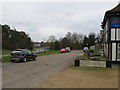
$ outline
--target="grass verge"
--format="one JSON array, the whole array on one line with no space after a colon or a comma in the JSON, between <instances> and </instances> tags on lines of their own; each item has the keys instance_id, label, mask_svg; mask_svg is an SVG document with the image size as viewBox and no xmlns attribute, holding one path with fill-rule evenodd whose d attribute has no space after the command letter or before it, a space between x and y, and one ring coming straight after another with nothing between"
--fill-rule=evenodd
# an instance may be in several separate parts
<instances>
[{"instance_id":1,"label":"grass verge","mask_svg":"<svg viewBox=\"0 0 120 90\"><path fill-rule=\"evenodd\" d=\"M9 62L10 62L10 56L2 56L2 63Z\"/></svg>"},{"instance_id":2,"label":"grass verge","mask_svg":"<svg viewBox=\"0 0 120 90\"><path fill-rule=\"evenodd\" d=\"M41 52L35 53L38 55L36 56L41 56L45 55L56 54L60 52L57 50L50 50L52 51ZM10 62L10 56L2 56L2 63Z\"/></svg>"},{"instance_id":3,"label":"grass verge","mask_svg":"<svg viewBox=\"0 0 120 90\"><path fill-rule=\"evenodd\" d=\"M2 55L9 54L13 51L12 50L2 49Z\"/></svg>"},{"instance_id":4,"label":"grass verge","mask_svg":"<svg viewBox=\"0 0 120 90\"><path fill-rule=\"evenodd\" d=\"M38 55L36 56L41 56L45 55L56 54L60 52L57 50L52 50L50 51L43 52L39 52L35 53Z\"/></svg>"},{"instance_id":5,"label":"grass verge","mask_svg":"<svg viewBox=\"0 0 120 90\"><path fill-rule=\"evenodd\" d=\"M70 68L78 70L115 70L117 68L111 68L99 67L77 67L73 66Z\"/></svg>"}]
</instances>

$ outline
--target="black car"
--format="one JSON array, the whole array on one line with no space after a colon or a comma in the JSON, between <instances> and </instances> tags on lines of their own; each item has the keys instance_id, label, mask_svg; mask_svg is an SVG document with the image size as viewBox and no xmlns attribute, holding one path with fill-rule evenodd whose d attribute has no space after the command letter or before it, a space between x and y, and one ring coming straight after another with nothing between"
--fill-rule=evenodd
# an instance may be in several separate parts
<instances>
[{"instance_id":1,"label":"black car","mask_svg":"<svg viewBox=\"0 0 120 90\"><path fill-rule=\"evenodd\" d=\"M35 60L36 60L37 56L37 55L31 52L30 50L26 49L18 49L14 50L11 54L10 59L11 62L19 61L23 61L26 62L28 60L32 60L30 59Z\"/></svg>"}]
</instances>

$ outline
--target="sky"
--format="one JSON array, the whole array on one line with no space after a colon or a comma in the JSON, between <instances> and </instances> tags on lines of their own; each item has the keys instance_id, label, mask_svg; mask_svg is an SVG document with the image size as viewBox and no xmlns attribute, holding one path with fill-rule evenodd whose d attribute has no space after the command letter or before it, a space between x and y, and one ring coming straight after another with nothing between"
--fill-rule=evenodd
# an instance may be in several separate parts
<instances>
[{"instance_id":1,"label":"sky","mask_svg":"<svg viewBox=\"0 0 120 90\"><path fill-rule=\"evenodd\" d=\"M91 32L99 33L99 32L101 29L100 25L104 17L104 15L106 11L111 9L117 5L119 3L117 2L2 2L4 3L0 3L0 6L2 6L2 8L0 11L2 10L1 14L0 19L2 25L6 24L10 26L11 28L16 29L19 31L25 31L31 37L33 41L46 41L50 35L54 35L58 40L60 37L64 37L67 32L75 32L87 35Z\"/></svg>"}]
</instances>

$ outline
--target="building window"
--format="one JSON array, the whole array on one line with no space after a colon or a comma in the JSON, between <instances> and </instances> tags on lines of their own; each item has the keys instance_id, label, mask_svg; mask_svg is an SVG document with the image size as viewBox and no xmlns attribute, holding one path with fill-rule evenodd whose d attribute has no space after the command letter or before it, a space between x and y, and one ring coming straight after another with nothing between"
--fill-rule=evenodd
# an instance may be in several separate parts
<instances>
[{"instance_id":1,"label":"building window","mask_svg":"<svg viewBox=\"0 0 120 90\"><path fill-rule=\"evenodd\" d=\"M111 40L115 40L115 29L111 29Z\"/></svg>"},{"instance_id":2,"label":"building window","mask_svg":"<svg viewBox=\"0 0 120 90\"><path fill-rule=\"evenodd\" d=\"M117 34L116 39L119 40L120 40L120 29L117 29Z\"/></svg>"}]
</instances>

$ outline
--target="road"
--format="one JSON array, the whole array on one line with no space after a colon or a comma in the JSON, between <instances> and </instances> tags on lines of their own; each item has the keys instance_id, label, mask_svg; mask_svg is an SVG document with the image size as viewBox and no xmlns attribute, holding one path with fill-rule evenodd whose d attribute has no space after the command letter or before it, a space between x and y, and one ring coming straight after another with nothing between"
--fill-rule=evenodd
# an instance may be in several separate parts
<instances>
[{"instance_id":1,"label":"road","mask_svg":"<svg viewBox=\"0 0 120 90\"><path fill-rule=\"evenodd\" d=\"M2 72L3 72L2 74L3 78L2 76L3 82L3 88L32 88L34 87L48 78L48 76L52 75L53 74L57 73L66 69L73 64L75 57L83 53L81 52L83 51L72 51L69 53L54 54L52 55L42 56L38 57L36 61L29 61L25 63L23 62L24 63L19 62L21 63L13 63L3 64L2 68Z\"/></svg>"}]
</instances>

